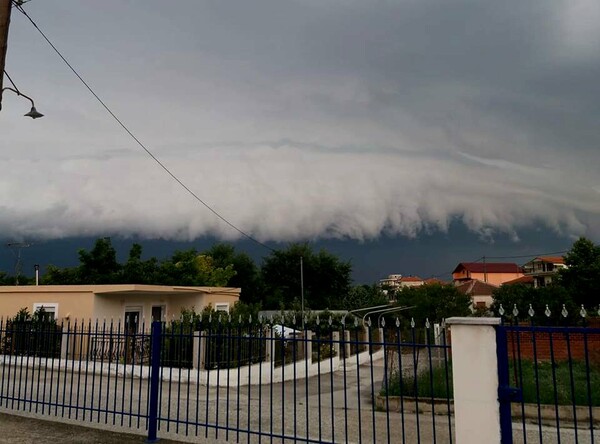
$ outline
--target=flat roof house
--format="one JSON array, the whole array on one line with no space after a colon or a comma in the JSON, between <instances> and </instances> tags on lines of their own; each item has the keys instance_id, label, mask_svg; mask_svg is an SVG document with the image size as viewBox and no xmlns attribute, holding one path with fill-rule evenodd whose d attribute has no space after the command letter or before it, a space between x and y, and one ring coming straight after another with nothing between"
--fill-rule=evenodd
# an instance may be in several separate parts
<instances>
[{"instance_id":1,"label":"flat roof house","mask_svg":"<svg viewBox=\"0 0 600 444\"><path fill-rule=\"evenodd\" d=\"M136 330L144 319L147 324L153 320L169 320L180 315L182 308L193 308L198 312L210 304L217 310L228 311L239 299L240 289L228 287L197 287L120 284L116 285L51 285L29 286L0 286L0 317L11 318L22 308L26 308L32 313L41 307L59 322L63 321L86 320L115 320L136 319Z\"/></svg>"}]
</instances>

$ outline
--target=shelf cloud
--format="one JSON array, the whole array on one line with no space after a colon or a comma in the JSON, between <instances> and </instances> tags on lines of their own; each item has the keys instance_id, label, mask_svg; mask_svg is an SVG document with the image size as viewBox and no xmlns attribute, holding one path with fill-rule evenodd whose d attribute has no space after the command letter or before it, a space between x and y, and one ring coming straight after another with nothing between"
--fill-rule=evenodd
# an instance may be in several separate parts
<instances>
[{"instance_id":1,"label":"shelf cloud","mask_svg":"<svg viewBox=\"0 0 600 444\"><path fill-rule=\"evenodd\" d=\"M500 231L518 238L519 229L538 225L562 234L600 236L600 130L600 58L597 22L600 12L596 2L582 0L537 2L406 1L178 2L177 7L154 0L93 4L71 0L55 6L33 1L26 9L102 98L161 162L201 199L242 230L265 242L334 237L370 240L383 234L413 237L434 230L445 230L457 219L484 237ZM0 124L0 156L4 170L0 178L0 228L6 237L45 239L111 233L144 237L189 240L208 234L231 240L240 236L191 196L122 131L15 10L11 26L6 69L25 94L32 95L45 118L34 121L22 118L22 99L5 94Z\"/></svg>"}]
</instances>

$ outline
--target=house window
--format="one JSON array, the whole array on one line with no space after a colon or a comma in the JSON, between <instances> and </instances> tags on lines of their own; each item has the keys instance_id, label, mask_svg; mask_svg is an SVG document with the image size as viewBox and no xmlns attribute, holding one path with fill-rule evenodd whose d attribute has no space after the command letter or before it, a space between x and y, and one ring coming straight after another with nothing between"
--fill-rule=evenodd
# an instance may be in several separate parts
<instances>
[{"instance_id":1,"label":"house window","mask_svg":"<svg viewBox=\"0 0 600 444\"><path fill-rule=\"evenodd\" d=\"M128 334L134 334L139 332L142 321L141 317L142 317L142 307L126 307L124 319L125 319L125 329Z\"/></svg>"},{"instance_id":2,"label":"house window","mask_svg":"<svg viewBox=\"0 0 600 444\"><path fill-rule=\"evenodd\" d=\"M166 311L164 306L152 306L152 322L158 322L156 321L162 322L165 315Z\"/></svg>"},{"instance_id":3,"label":"house window","mask_svg":"<svg viewBox=\"0 0 600 444\"><path fill-rule=\"evenodd\" d=\"M220 311L228 313L229 311L229 303L219 303L215 304L215 309L216 311Z\"/></svg>"},{"instance_id":4,"label":"house window","mask_svg":"<svg viewBox=\"0 0 600 444\"><path fill-rule=\"evenodd\" d=\"M43 320L56 320L58 317L58 303L34 303L33 306L34 313L39 310L42 309L44 313Z\"/></svg>"}]
</instances>

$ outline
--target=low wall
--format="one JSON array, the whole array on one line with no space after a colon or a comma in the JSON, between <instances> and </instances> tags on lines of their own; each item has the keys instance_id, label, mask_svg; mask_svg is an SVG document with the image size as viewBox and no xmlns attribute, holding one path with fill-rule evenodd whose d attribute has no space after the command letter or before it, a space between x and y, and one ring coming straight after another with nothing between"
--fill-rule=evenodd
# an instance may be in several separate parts
<instances>
[{"instance_id":1,"label":"low wall","mask_svg":"<svg viewBox=\"0 0 600 444\"><path fill-rule=\"evenodd\" d=\"M296 362L279 367L275 367L273 362L265 362L237 368L213 370L185 369L162 367L160 372L163 381L176 381L211 386L227 386L232 387L275 383L326 374L369 362L384 359L383 349L370 354L366 351L341 360L338 355L318 362L313 362L309 359ZM95 374L108 374L139 379L149 379L150 369L148 365L116 363L85 361L66 359L52 359L18 356L0 355L0 365L20 368L51 369L55 371L84 372L90 375Z\"/></svg>"},{"instance_id":2,"label":"low wall","mask_svg":"<svg viewBox=\"0 0 600 444\"><path fill-rule=\"evenodd\" d=\"M571 333L567 335L565 333L557 332L550 333L546 332L537 332L533 333L528 331L507 331L507 337L508 351L510 360L519 358L529 360L534 360L534 356L539 361L550 361L553 357L555 361L568 361L569 359L582 361L586 359L586 347L588 354L588 358L592 364L600 364L600 334L596 333ZM535 354L534 351L534 340L535 342Z\"/></svg>"}]
</instances>

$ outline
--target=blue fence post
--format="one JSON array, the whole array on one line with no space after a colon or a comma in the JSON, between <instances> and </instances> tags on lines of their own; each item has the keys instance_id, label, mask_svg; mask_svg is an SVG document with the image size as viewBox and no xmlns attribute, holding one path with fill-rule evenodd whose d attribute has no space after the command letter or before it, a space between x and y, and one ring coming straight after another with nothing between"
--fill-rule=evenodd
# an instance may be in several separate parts
<instances>
[{"instance_id":1,"label":"blue fence post","mask_svg":"<svg viewBox=\"0 0 600 444\"><path fill-rule=\"evenodd\" d=\"M504 327L501 325L496 327L496 342L498 373L498 393L500 420L501 436L501 444L513 444L512 429L511 396L511 389L509 385L509 367L508 356L507 335Z\"/></svg>"},{"instance_id":2,"label":"blue fence post","mask_svg":"<svg viewBox=\"0 0 600 444\"><path fill-rule=\"evenodd\" d=\"M154 443L158 441L157 435L158 417L158 400L160 381L160 352L161 330L162 326L161 322L152 322L151 327L151 357L150 382L150 392L148 421L148 437L146 442L150 443Z\"/></svg>"}]
</instances>

